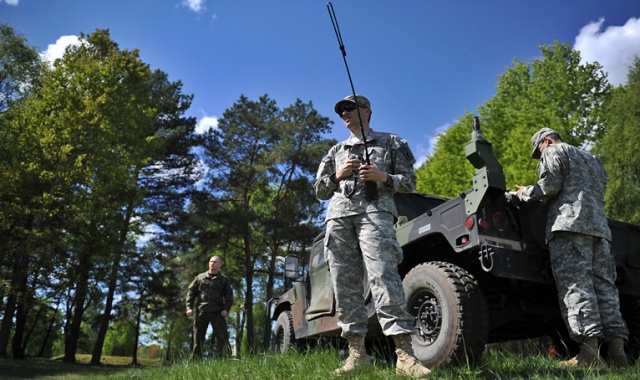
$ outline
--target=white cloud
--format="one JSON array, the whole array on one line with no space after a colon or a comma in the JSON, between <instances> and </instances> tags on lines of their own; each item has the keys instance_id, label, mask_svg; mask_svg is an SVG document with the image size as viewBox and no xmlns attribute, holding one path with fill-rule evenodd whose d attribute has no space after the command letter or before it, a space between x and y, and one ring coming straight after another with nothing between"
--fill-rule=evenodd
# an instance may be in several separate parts
<instances>
[{"instance_id":1,"label":"white cloud","mask_svg":"<svg viewBox=\"0 0 640 380\"><path fill-rule=\"evenodd\" d=\"M441 134L445 133L454 123L449 123L436 128L435 135L425 135L424 141L427 143L419 143L416 152L414 152L416 155L416 163L414 164L414 168L418 168L423 165L426 161L428 155L432 155L434 152L434 148Z\"/></svg>"},{"instance_id":2,"label":"white cloud","mask_svg":"<svg viewBox=\"0 0 640 380\"><path fill-rule=\"evenodd\" d=\"M632 65L634 56L640 55L640 18L631 18L622 26L609 26L603 32L601 29L604 22L604 17L596 22L593 22L583 27L575 40L574 49L580 51L581 57L583 62L598 62L603 66L603 70L608 73L608 79L611 84L616 85L625 84L629 68Z\"/></svg>"},{"instance_id":3,"label":"white cloud","mask_svg":"<svg viewBox=\"0 0 640 380\"><path fill-rule=\"evenodd\" d=\"M20 0L0 0L0 3L4 2L9 5L17 6L18 5Z\"/></svg>"},{"instance_id":4,"label":"white cloud","mask_svg":"<svg viewBox=\"0 0 640 380\"><path fill-rule=\"evenodd\" d=\"M195 131L197 134L202 134L207 132L211 129L217 129L218 127L218 118L206 116L201 119L198 122L196 126Z\"/></svg>"},{"instance_id":5,"label":"white cloud","mask_svg":"<svg viewBox=\"0 0 640 380\"><path fill-rule=\"evenodd\" d=\"M180 5L184 6L197 13L201 13L205 11L206 9L206 0L182 0L180 4Z\"/></svg>"},{"instance_id":6,"label":"white cloud","mask_svg":"<svg viewBox=\"0 0 640 380\"><path fill-rule=\"evenodd\" d=\"M65 36L59 37L57 41L53 44L49 44L46 50L41 55L42 58L50 63L52 63L57 59L62 57L67 46L72 45L78 46L80 42L78 36L69 35Z\"/></svg>"}]
</instances>

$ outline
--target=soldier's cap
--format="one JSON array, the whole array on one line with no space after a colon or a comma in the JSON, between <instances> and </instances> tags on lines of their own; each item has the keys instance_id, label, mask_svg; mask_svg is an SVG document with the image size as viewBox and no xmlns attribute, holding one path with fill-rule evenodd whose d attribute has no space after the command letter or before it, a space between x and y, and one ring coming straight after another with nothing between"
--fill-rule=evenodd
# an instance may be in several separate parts
<instances>
[{"instance_id":1,"label":"soldier's cap","mask_svg":"<svg viewBox=\"0 0 640 380\"><path fill-rule=\"evenodd\" d=\"M343 114L342 113L342 109L345 103L357 103L353 95L350 95L337 102L334 107L334 111L339 115ZM361 95L356 94L357 102L358 106L364 108L370 108L370 104L369 100L365 97Z\"/></svg>"},{"instance_id":2,"label":"soldier's cap","mask_svg":"<svg viewBox=\"0 0 640 380\"><path fill-rule=\"evenodd\" d=\"M531 157L535 159L539 159L541 155L540 151L538 150L538 146L542 143L544 138L552 134L559 134L554 130L550 128L545 127L542 128L533 135L531 141L533 149L532 154L531 152Z\"/></svg>"}]
</instances>

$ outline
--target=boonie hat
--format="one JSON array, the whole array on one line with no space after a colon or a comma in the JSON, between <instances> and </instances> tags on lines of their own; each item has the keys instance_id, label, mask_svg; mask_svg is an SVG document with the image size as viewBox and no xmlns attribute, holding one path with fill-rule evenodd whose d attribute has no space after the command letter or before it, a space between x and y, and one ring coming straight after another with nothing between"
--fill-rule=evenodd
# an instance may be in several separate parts
<instances>
[{"instance_id":1,"label":"boonie hat","mask_svg":"<svg viewBox=\"0 0 640 380\"><path fill-rule=\"evenodd\" d=\"M342 111L342 109L345 103L356 103L355 99L353 95L350 95L337 102L335 106L334 105L334 110L337 114L341 115ZM361 95L356 94L357 102L358 106L362 107L363 108L370 108L370 104L369 100L365 97Z\"/></svg>"},{"instance_id":2,"label":"boonie hat","mask_svg":"<svg viewBox=\"0 0 640 380\"><path fill-rule=\"evenodd\" d=\"M531 142L532 144L533 150L530 156L535 159L539 159L541 155L538 149L538 147L542 142L544 138L552 134L558 134L556 131L550 128L546 127L542 128L532 136Z\"/></svg>"}]
</instances>

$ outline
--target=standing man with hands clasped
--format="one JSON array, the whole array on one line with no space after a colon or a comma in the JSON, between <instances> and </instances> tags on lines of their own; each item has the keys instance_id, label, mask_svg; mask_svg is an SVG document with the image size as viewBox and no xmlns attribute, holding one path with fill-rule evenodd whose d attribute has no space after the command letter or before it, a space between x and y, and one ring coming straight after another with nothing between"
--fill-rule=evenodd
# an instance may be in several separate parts
<instances>
[{"instance_id":1,"label":"standing man with hands clasped","mask_svg":"<svg viewBox=\"0 0 640 380\"><path fill-rule=\"evenodd\" d=\"M417 184L413 166L415 160L406 141L394 134L373 131L369 125L372 111L369 100L360 94L339 100L334 108L350 132L348 139L332 147L320 165L314 186L317 197L322 200L330 199L326 217L325 256L329 264L332 283L335 293L339 325L349 345L349 355L343 366L335 371L336 375L351 373L369 365L370 360L366 352L364 339L367 332L366 322L368 318L365 304L363 280L367 274L378 319L385 335L393 337L398 358L396 372L418 378L425 377L431 372L414 357L411 338L414 327L414 319L407 311L402 282L397 270L403 255L393 227L397 214L393 196L394 192L412 192ZM365 195L366 191L365 181L376 183L377 200ZM365 135L370 164L365 164L363 157L368 157L363 139Z\"/></svg>"},{"instance_id":2,"label":"standing man with hands clasped","mask_svg":"<svg viewBox=\"0 0 640 380\"><path fill-rule=\"evenodd\" d=\"M602 164L596 157L585 151L563 142L558 133L550 128L542 128L532 136L532 158L539 159L537 170L539 178L537 183L529 187L517 186L517 196L522 201L544 201L548 203L548 214L546 232L552 270L557 285L560 308L571 338L580 344L580 350L577 356L563 363L574 366L588 366L602 363L599 353L600 340L608 346L608 356L610 363L618 367L625 367L629 365L624 349L624 343L629 333L620 312L619 294L615 284L616 268L611 246L611 235L604 209L604 191L607 180L607 174Z\"/></svg>"},{"instance_id":3,"label":"standing man with hands clasped","mask_svg":"<svg viewBox=\"0 0 640 380\"><path fill-rule=\"evenodd\" d=\"M189 318L195 315L193 326L193 357L202 357L205 337L209 324L211 323L216 343L216 356L221 357L227 350L228 344L228 329L226 320L233 302L233 294L230 280L219 271L223 263L221 258L217 256L210 257L208 271L198 275L189 286L186 299L186 314Z\"/></svg>"}]
</instances>

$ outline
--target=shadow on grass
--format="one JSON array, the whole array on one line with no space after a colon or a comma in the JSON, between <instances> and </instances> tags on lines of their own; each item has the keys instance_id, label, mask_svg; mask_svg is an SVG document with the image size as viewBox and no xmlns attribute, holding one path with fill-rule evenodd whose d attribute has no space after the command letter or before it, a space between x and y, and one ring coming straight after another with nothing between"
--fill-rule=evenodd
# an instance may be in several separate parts
<instances>
[{"instance_id":1,"label":"shadow on grass","mask_svg":"<svg viewBox=\"0 0 640 380\"><path fill-rule=\"evenodd\" d=\"M56 360L39 358L28 358L23 360L11 359L0 359L0 379L54 379L58 378L71 379L83 379L93 376L107 376L130 370L132 367L129 365L124 365L102 364L98 366L89 365L80 361L76 363L64 363L60 360Z\"/></svg>"}]
</instances>

